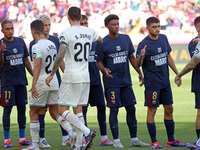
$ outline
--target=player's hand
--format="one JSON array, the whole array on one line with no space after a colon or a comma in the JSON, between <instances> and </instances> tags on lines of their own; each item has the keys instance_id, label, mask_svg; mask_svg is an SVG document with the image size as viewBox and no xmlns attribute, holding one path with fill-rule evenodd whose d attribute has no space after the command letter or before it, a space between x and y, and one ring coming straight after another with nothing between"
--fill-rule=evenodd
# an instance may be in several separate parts
<instances>
[{"instance_id":1,"label":"player's hand","mask_svg":"<svg viewBox=\"0 0 200 150\"><path fill-rule=\"evenodd\" d=\"M197 45L200 40L200 38L197 38L193 39L193 44Z\"/></svg>"},{"instance_id":2,"label":"player's hand","mask_svg":"<svg viewBox=\"0 0 200 150\"><path fill-rule=\"evenodd\" d=\"M181 77L180 77L177 75L174 80L177 86L180 87L182 83Z\"/></svg>"},{"instance_id":3,"label":"player's hand","mask_svg":"<svg viewBox=\"0 0 200 150\"><path fill-rule=\"evenodd\" d=\"M6 48L5 42L4 44L2 39L1 42L1 52L2 52L6 51L5 47Z\"/></svg>"},{"instance_id":4,"label":"player's hand","mask_svg":"<svg viewBox=\"0 0 200 150\"><path fill-rule=\"evenodd\" d=\"M53 78L54 77L49 75L46 79L46 83L50 88L50 83Z\"/></svg>"},{"instance_id":5,"label":"player's hand","mask_svg":"<svg viewBox=\"0 0 200 150\"><path fill-rule=\"evenodd\" d=\"M37 91L37 90L36 86L32 86L32 88L28 91L31 92L32 96L32 98L38 98L39 94Z\"/></svg>"},{"instance_id":6,"label":"player's hand","mask_svg":"<svg viewBox=\"0 0 200 150\"><path fill-rule=\"evenodd\" d=\"M106 68L104 68L104 72L106 76L106 77L110 78L114 78L113 77L110 73L111 73L110 69Z\"/></svg>"},{"instance_id":7,"label":"player's hand","mask_svg":"<svg viewBox=\"0 0 200 150\"><path fill-rule=\"evenodd\" d=\"M145 54L147 45L146 47L146 44L142 50L141 49L140 56L142 56L142 58Z\"/></svg>"},{"instance_id":8,"label":"player's hand","mask_svg":"<svg viewBox=\"0 0 200 150\"><path fill-rule=\"evenodd\" d=\"M142 75L143 74L139 74L138 79L139 77L139 82L141 82L140 84L140 88L144 83L144 79Z\"/></svg>"}]
</instances>

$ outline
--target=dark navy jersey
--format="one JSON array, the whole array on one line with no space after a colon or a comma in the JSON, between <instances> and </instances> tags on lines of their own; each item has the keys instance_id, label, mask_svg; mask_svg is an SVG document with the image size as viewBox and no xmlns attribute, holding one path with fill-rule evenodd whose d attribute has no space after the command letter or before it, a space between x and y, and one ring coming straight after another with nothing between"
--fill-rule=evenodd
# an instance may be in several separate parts
<instances>
[{"instance_id":1,"label":"dark navy jersey","mask_svg":"<svg viewBox=\"0 0 200 150\"><path fill-rule=\"evenodd\" d=\"M144 76L144 83L145 87L152 88L163 88L167 86L169 86L170 82L169 83L169 78L168 59L168 55L171 51L171 48L169 44L168 40L166 36L160 33L157 40L153 40L148 37L150 36L145 37L139 44L137 50L136 57L138 58L142 49L143 49L145 45L147 46L146 49L145 56L143 57L143 61L142 68Z\"/></svg>"},{"instance_id":2,"label":"dark navy jersey","mask_svg":"<svg viewBox=\"0 0 200 150\"><path fill-rule=\"evenodd\" d=\"M95 42L93 42L92 47L92 49L90 51L88 60L89 64L89 68L90 80L90 85L100 85L101 83L100 74L99 70L97 66L95 51L95 48L97 43Z\"/></svg>"},{"instance_id":3,"label":"dark navy jersey","mask_svg":"<svg viewBox=\"0 0 200 150\"><path fill-rule=\"evenodd\" d=\"M13 38L15 39L11 42L6 41L3 37L1 40L6 44L6 50L4 53L4 62L3 66L1 70L1 83L2 87L12 86L19 85L25 85L29 84L27 82L25 66L25 58L29 56L29 54L25 43L23 39L16 37ZM1 47L1 43L0 45Z\"/></svg>"},{"instance_id":4,"label":"dark navy jersey","mask_svg":"<svg viewBox=\"0 0 200 150\"><path fill-rule=\"evenodd\" d=\"M191 88L192 92L199 92L200 90L200 85L199 87L200 83L200 64L199 64L193 69L192 76L192 90ZM194 56L195 50L196 45L194 43L193 45L193 40L191 40L188 46L188 48L191 58L192 58L193 54Z\"/></svg>"},{"instance_id":5,"label":"dark navy jersey","mask_svg":"<svg viewBox=\"0 0 200 150\"><path fill-rule=\"evenodd\" d=\"M103 38L103 43L101 44L97 44L96 48L97 60L102 61L103 61L104 68L105 67L111 70L111 72L110 74L114 77L112 78L107 78L104 72L103 74L103 78L104 86L107 90L107 88L122 87L130 85L132 85L129 67L129 55L133 54L135 51L133 45L129 36L124 34L118 34L118 36L116 39L112 39L107 36Z\"/></svg>"},{"instance_id":6,"label":"dark navy jersey","mask_svg":"<svg viewBox=\"0 0 200 150\"><path fill-rule=\"evenodd\" d=\"M60 46L58 37L53 36L49 35L49 39L47 39L51 41L55 44L57 51L59 51L59 46ZM31 61L33 61L32 54L32 47L35 43L35 40L34 40L30 42L29 49L30 57ZM56 73L58 80L60 86L61 80L60 74L58 69Z\"/></svg>"}]
</instances>

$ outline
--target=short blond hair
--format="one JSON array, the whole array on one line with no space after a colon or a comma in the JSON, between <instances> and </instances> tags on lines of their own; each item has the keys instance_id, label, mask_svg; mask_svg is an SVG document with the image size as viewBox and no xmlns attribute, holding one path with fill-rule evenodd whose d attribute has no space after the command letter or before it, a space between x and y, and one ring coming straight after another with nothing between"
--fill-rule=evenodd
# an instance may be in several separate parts
<instances>
[{"instance_id":1,"label":"short blond hair","mask_svg":"<svg viewBox=\"0 0 200 150\"><path fill-rule=\"evenodd\" d=\"M44 14L39 14L37 18L38 20L45 21L50 21L50 17L48 15Z\"/></svg>"}]
</instances>

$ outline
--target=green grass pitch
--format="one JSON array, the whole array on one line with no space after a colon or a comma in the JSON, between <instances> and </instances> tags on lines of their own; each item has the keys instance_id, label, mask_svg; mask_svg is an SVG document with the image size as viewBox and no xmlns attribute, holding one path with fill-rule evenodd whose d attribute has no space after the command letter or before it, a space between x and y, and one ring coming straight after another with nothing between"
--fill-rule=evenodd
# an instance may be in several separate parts
<instances>
[{"instance_id":1,"label":"green grass pitch","mask_svg":"<svg viewBox=\"0 0 200 150\"><path fill-rule=\"evenodd\" d=\"M185 143L192 142L196 142L195 123L196 114L197 110L194 107L194 95L191 91L191 72L183 77L182 78L182 86L178 87L175 85L174 80L175 75L170 69L170 77L173 94L174 104L174 110L175 132L175 138ZM133 87L137 102L136 108L136 112L138 124L138 138L143 141L149 143L151 142L147 129L146 124L146 120L147 108L143 106L144 102L144 87L139 87L138 76L136 72L131 68L131 73L132 77ZM70 147L62 147L61 145L62 137L59 125L51 118L48 112L45 119L46 123L46 138L48 142L52 147L48 150L57 150L70 149ZM141 150L150 149L149 147L143 148L134 148L129 146L130 142L130 137L126 123L126 113L124 108L120 108L120 111L118 116L119 124L119 135L120 139L126 150L133 149ZM162 104L158 109L155 119L156 123L157 131L157 139L159 143L163 146L163 149L188 149L186 148L169 148L166 146L167 138L163 117L163 109ZM100 139L100 135L97 121L96 112L96 107L89 107L88 114L88 127L97 131L97 136L94 140L92 150L102 150L106 148L108 150L115 149L112 147L105 147L99 146ZM26 147L19 147L18 142L19 138L17 120L17 114L15 106L12 111L11 118L11 125L10 134L11 142L13 146L12 150L19 150ZM3 132L2 119L0 119L0 149L4 149L3 144L4 139ZM26 136L30 138L29 123L29 108L27 105L27 121ZM110 128L108 123L109 109L107 109L107 126L108 136L110 140L113 140L111 135ZM181 71L185 64L177 64L178 71ZM32 77L28 74L27 75L29 82L28 90L30 89L31 81ZM2 107L0 107L1 115L2 118L3 111Z\"/></svg>"}]
</instances>

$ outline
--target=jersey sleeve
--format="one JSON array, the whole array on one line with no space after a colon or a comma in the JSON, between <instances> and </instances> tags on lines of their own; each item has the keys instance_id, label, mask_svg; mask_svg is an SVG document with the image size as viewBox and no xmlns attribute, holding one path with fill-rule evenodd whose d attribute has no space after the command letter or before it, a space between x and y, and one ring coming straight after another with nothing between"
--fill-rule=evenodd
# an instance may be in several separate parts
<instances>
[{"instance_id":1,"label":"jersey sleeve","mask_svg":"<svg viewBox=\"0 0 200 150\"><path fill-rule=\"evenodd\" d=\"M64 43L68 45L69 41L69 39L66 33L65 32L64 30L60 35L59 37L59 41L60 45L62 43Z\"/></svg>"},{"instance_id":2,"label":"jersey sleeve","mask_svg":"<svg viewBox=\"0 0 200 150\"><path fill-rule=\"evenodd\" d=\"M42 60L42 52L39 47L38 45L34 45L32 46L33 60L37 58L41 58Z\"/></svg>"},{"instance_id":3,"label":"jersey sleeve","mask_svg":"<svg viewBox=\"0 0 200 150\"><path fill-rule=\"evenodd\" d=\"M29 53L25 43L23 39L22 42L23 40L24 52L24 56L25 58L29 56Z\"/></svg>"},{"instance_id":4,"label":"jersey sleeve","mask_svg":"<svg viewBox=\"0 0 200 150\"><path fill-rule=\"evenodd\" d=\"M129 55L133 54L135 51L134 46L133 48L133 44L129 36L127 35L128 36L129 44Z\"/></svg>"},{"instance_id":5,"label":"jersey sleeve","mask_svg":"<svg viewBox=\"0 0 200 150\"><path fill-rule=\"evenodd\" d=\"M98 40L99 36L95 30L91 29L93 33L93 42L96 42Z\"/></svg>"},{"instance_id":6,"label":"jersey sleeve","mask_svg":"<svg viewBox=\"0 0 200 150\"><path fill-rule=\"evenodd\" d=\"M194 55L200 59L200 43L199 41L195 49L195 54Z\"/></svg>"},{"instance_id":7,"label":"jersey sleeve","mask_svg":"<svg viewBox=\"0 0 200 150\"><path fill-rule=\"evenodd\" d=\"M98 44L97 42L95 49L96 48L95 50L96 60L100 60L100 61L104 59L104 53L102 51L102 44Z\"/></svg>"},{"instance_id":8,"label":"jersey sleeve","mask_svg":"<svg viewBox=\"0 0 200 150\"><path fill-rule=\"evenodd\" d=\"M172 50L168 40L167 36L165 36L167 44L167 49L169 55Z\"/></svg>"},{"instance_id":9,"label":"jersey sleeve","mask_svg":"<svg viewBox=\"0 0 200 150\"><path fill-rule=\"evenodd\" d=\"M140 55L141 51L144 47L145 45L143 43L139 43L139 44L137 48L136 57L137 59ZM143 58L144 60L145 56L143 56Z\"/></svg>"}]
</instances>

